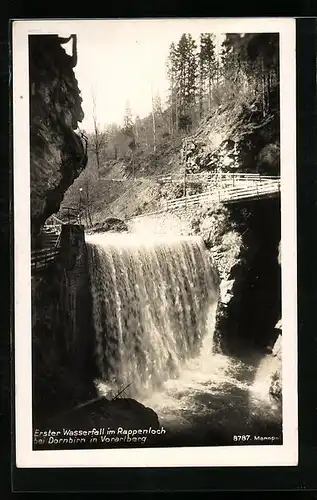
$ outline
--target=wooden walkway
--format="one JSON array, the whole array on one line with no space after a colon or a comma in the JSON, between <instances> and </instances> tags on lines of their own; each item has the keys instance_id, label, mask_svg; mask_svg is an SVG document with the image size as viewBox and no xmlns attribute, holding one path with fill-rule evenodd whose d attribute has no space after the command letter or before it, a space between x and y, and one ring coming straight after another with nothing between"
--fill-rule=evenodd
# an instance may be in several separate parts
<instances>
[{"instance_id":1,"label":"wooden walkway","mask_svg":"<svg viewBox=\"0 0 317 500\"><path fill-rule=\"evenodd\" d=\"M241 202L245 200L256 200L278 196L280 192L280 177L276 176L263 176L259 174L237 173L223 173L211 174L208 173L204 174L188 174L186 177L186 184L188 180L196 183L203 181L207 183L207 188L202 193L184 196L179 198L164 200L160 209L152 212L148 212L131 217L136 219L158 214L162 214L168 212L172 212L193 207L206 207L214 203L220 203L229 204ZM60 252L59 241L59 234L62 222L58 220L44 226L46 230L44 232L45 240L40 249L32 251L31 258L31 271L42 270L55 262ZM163 182L182 182L184 178L180 175L164 177L157 177Z\"/></svg>"}]
</instances>

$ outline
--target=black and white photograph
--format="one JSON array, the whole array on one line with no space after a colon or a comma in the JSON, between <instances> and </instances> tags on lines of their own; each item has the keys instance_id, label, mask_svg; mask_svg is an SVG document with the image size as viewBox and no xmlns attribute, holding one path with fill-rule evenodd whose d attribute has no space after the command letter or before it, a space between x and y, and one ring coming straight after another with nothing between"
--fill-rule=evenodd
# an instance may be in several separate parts
<instances>
[{"instance_id":1,"label":"black and white photograph","mask_svg":"<svg viewBox=\"0 0 317 500\"><path fill-rule=\"evenodd\" d=\"M18 467L265 465L297 465L296 197L295 78L295 28L293 19L174 19L127 19L36 21L16 21L13 25L14 216L15 271L15 378L16 450Z\"/></svg>"}]
</instances>

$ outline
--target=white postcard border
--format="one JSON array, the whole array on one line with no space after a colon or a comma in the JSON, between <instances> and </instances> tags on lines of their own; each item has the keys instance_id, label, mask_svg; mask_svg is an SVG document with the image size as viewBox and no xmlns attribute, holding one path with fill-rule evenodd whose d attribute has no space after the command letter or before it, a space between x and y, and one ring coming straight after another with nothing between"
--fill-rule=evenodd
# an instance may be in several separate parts
<instances>
[{"instance_id":1,"label":"white postcard border","mask_svg":"<svg viewBox=\"0 0 317 500\"><path fill-rule=\"evenodd\" d=\"M12 32L13 87L14 229L14 253L15 321L14 325L16 457L16 466L37 468L48 467L127 467L262 466L296 466L298 459L297 333L297 253L296 230L296 146L295 37L295 18L218 18L186 20L195 23L201 23L202 32L226 33L233 32L280 32L281 136L281 197L282 295L283 347L282 351L283 379L283 445L250 446L188 447L175 448L38 451L32 451L32 415L31 308L30 229L30 178L28 38L28 34L63 33L76 33L78 26L90 30L105 22L168 22L172 20L50 20L14 21Z\"/></svg>"}]
</instances>

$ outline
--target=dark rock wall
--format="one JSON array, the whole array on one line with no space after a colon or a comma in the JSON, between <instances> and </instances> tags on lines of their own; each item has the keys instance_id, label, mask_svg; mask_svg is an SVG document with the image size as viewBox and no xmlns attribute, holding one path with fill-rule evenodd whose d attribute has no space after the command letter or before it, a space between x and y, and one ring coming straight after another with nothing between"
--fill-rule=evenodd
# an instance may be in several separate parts
<instances>
[{"instance_id":1,"label":"dark rock wall","mask_svg":"<svg viewBox=\"0 0 317 500\"><path fill-rule=\"evenodd\" d=\"M84 116L81 104L82 100L73 68L77 60L75 35L73 39L73 56L68 56L61 43L61 39L55 35L31 35L29 39L30 108L30 151L32 236L37 235L46 219L52 214L57 212L65 192L84 168L87 162L86 147L85 141L75 131Z\"/></svg>"},{"instance_id":2,"label":"dark rock wall","mask_svg":"<svg viewBox=\"0 0 317 500\"><path fill-rule=\"evenodd\" d=\"M228 354L240 354L251 348L265 352L267 348L272 348L277 336L275 326L281 315L281 271L278 259L280 236L280 201L279 197L270 199L247 202L231 206L231 216L238 226L243 237L243 244L240 261L232 270L230 278L233 280L232 297L228 305L219 304L217 317L216 336L218 348Z\"/></svg>"},{"instance_id":3,"label":"dark rock wall","mask_svg":"<svg viewBox=\"0 0 317 500\"><path fill-rule=\"evenodd\" d=\"M72 408L76 405L97 396L96 390L93 382L95 375L94 344L94 336L89 279L87 271L87 259L83 228L79 226L63 226L61 238L62 246L60 256L55 264L38 274L35 272L32 277L32 283L33 369L33 403L34 415L37 422L48 415L52 415Z\"/></svg>"}]
</instances>

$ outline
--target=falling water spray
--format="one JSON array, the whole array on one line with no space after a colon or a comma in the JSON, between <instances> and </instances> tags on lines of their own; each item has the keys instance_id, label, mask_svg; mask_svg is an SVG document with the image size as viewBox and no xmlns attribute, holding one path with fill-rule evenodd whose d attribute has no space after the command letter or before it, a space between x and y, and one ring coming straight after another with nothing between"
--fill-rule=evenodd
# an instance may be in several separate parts
<instances>
[{"instance_id":1,"label":"falling water spray","mask_svg":"<svg viewBox=\"0 0 317 500\"><path fill-rule=\"evenodd\" d=\"M188 360L198 356L204 344L211 348L213 332L213 317L218 297L218 279L202 239L195 237L163 237L155 236L153 240L146 238L142 240L138 234L109 234L88 236L87 242L96 344L96 357L101 380L118 389L129 385L127 393L134 397L146 394L158 388L167 379L177 377Z\"/></svg>"}]
</instances>

